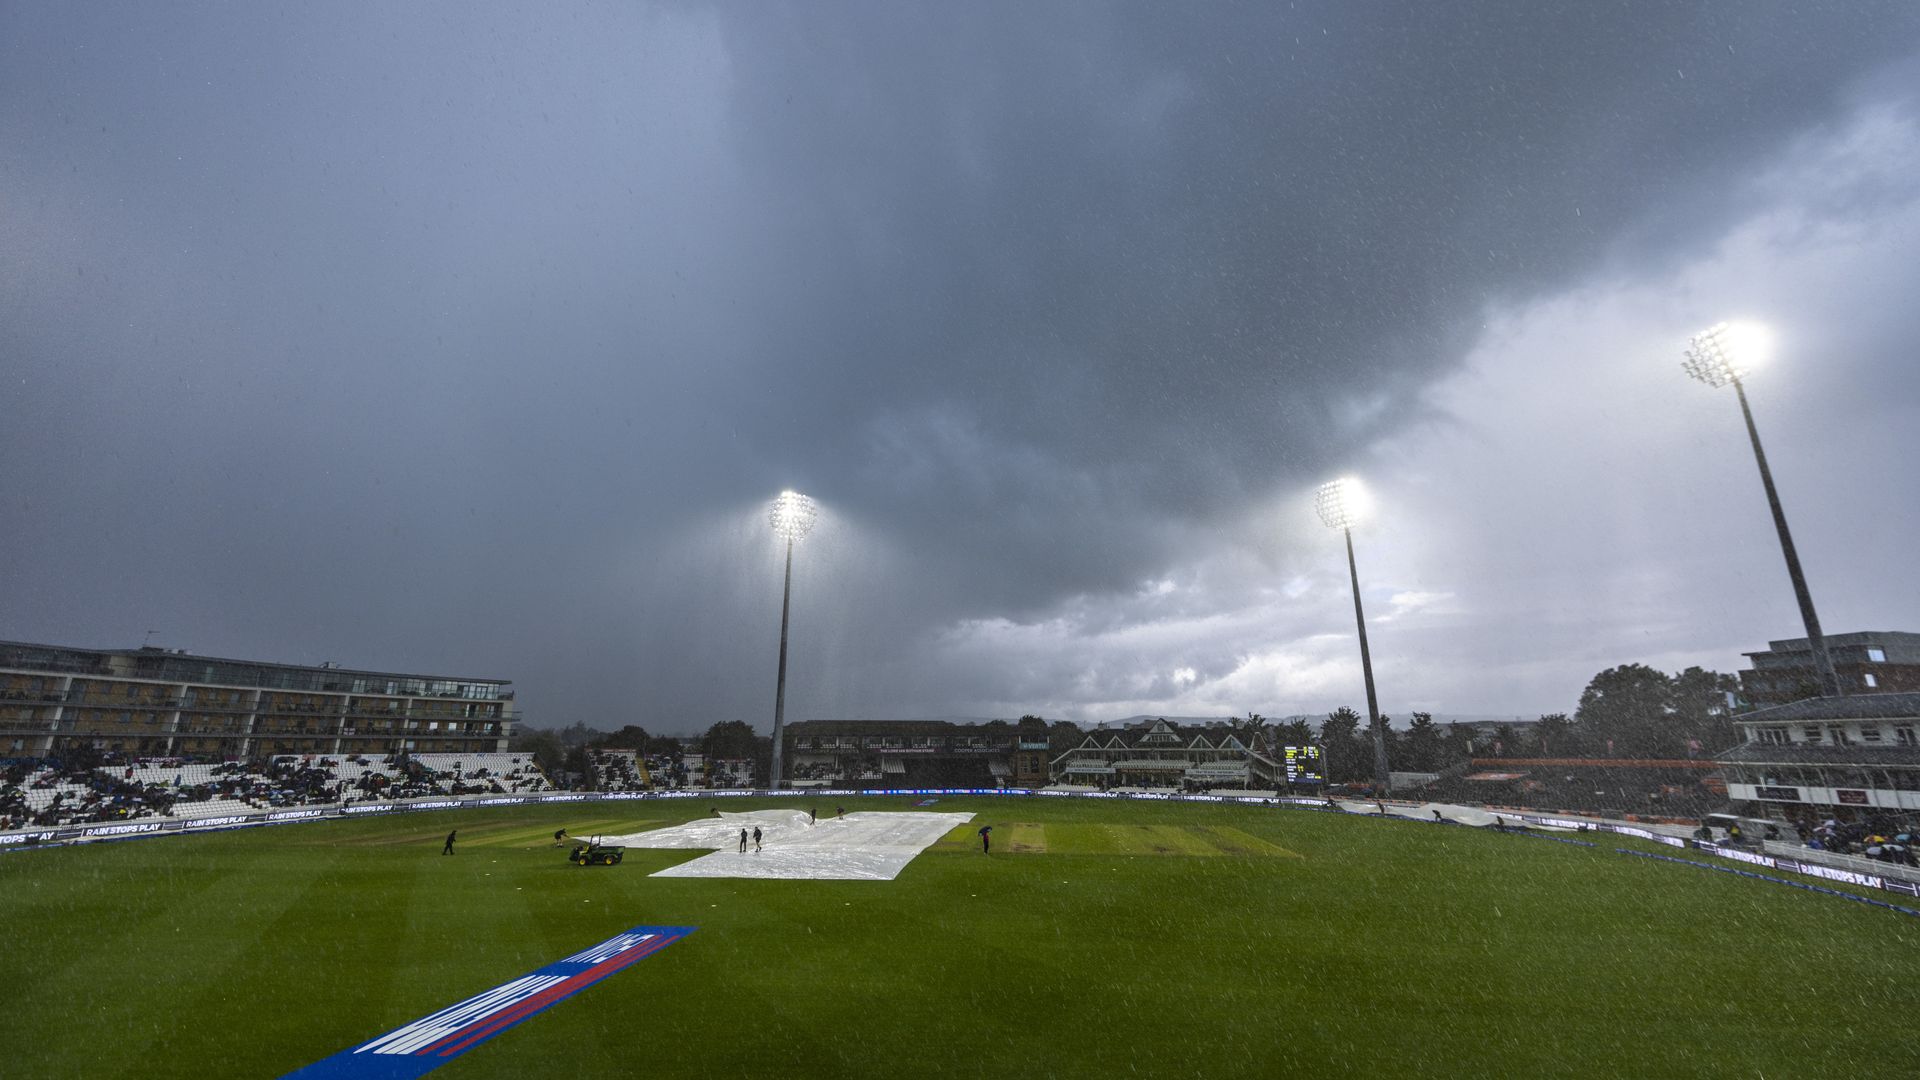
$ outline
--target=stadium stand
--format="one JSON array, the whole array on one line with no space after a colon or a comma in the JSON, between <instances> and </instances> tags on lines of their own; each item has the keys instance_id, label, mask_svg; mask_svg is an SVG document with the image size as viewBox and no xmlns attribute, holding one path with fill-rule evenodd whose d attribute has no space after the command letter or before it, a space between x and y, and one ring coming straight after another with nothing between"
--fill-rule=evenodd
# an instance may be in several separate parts
<instances>
[{"instance_id":1,"label":"stadium stand","mask_svg":"<svg viewBox=\"0 0 1920 1080\"><path fill-rule=\"evenodd\" d=\"M1474 758L1469 768L1451 772L1421 788L1421 797L1434 801L1621 817L1698 818L1726 807L1727 798L1713 761L1674 760Z\"/></svg>"},{"instance_id":2,"label":"stadium stand","mask_svg":"<svg viewBox=\"0 0 1920 1080\"><path fill-rule=\"evenodd\" d=\"M109 753L96 765L81 768L55 759L0 761L0 829L101 823L153 818L196 818L261 810L448 795L550 791L553 786L527 755L504 753L435 754L377 760L361 756L281 755L262 762L209 762L175 758L133 758Z\"/></svg>"},{"instance_id":3,"label":"stadium stand","mask_svg":"<svg viewBox=\"0 0 1920 1080\"><path fill-rule=\"evenodd\" d=\"M414 755L408 760L427 770L441 786L441 793L454 795L469 794L537 792L554 788L529 755L509 752L486 753L427 753Z\"/></svg>"},{"instance_id":4,"label":"stadium stand","mask_svg":"<svg viewBox=\"0 0 1920 1080\"><path fill-rule=\"evenodd\" d=\"M590 754L596 789L603 792L635 792L649 790L650 785L641 778L646 775L642 770L637 752L630 750L592 750Z\"/></svg>"}]
</instances>

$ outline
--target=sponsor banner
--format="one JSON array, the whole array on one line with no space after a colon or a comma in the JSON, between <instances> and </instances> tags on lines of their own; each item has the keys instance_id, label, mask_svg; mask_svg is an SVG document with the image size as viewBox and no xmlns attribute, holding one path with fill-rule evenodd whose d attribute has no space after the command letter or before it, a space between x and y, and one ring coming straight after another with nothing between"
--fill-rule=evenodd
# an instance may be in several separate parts
<instances>
[{"instance_id":1,"label":"sponsor banner","mask_svg":"<svg viewBox=\"0 0 1920 1080\"><path fill-rule=\"evenodd\" d=\"M131 822L122 824L91 826L82 829L80 835L84 837L98 837L136 835L159 832L167 828L168 822Z\"/></svg>"},{"instance_id":2,"label":"sponsor banner","mask_svg":"<svg viewBox=\"0 0 1920 1080\"><path fill-rule=\"evenodd\" d=\"M41 843L53 841L57 835L57 831L53 830L17 833L0 835L0 846L16 844Z\"/></svg>"},{"instance_id":3,"label":"sponsor banner","mask_svg":"<svg viewBox=\"0 0 1920 1080\"><path fill-rule=\"evenodd\" d=\"M581 794L559 794L555 795L545 795L539 797L542 802L553 803L587 801L588 796Z\"/></svg>"},{"instance_id":4,"label":"sponsor banner","mask_svg":"<svg viewBox=\"0 0 1920 1080\"><path fill-rule=\"evenodd\" d=\"M485 806L508 805L520 805L528 800L524 797L493 797L477 800L476 805Z\"/></svg>"},{"instance_id":5,"label":"sponsor banner","mask_svg":"<svg viewBox=\"0 0 1920 1080\"><path fill-rule=\"evenodd\" d=\"M1774 868L1777 864L1773 857L1746 851L1738 848L1702 843L1700 849L1721 857L1763 867Z\"/></svg>"},{"instance_id":6,"label":"sponsor banner","mask_svg":"<svg viewBox=\"0 0 1920 1080\"><path fill-rule=\"evenodd\" d=\"M463 801L452 799L442 799L440 800L422 800L405 804L404 809L418 811L459 808L466 805Z\"/></svg>"},{"instance_id":7,"label":"sponsor banner","mask_svg":"<svg viewBox=\"0 0 1920 1080\"><path fill-rule=\"evenodd\" d=\"M259 815L224 815L188 819L182 824L184 829L194 829L228 827L237 825L258 823L264 819Z\"/></svg>"},{"instance_id":8,"label":"sponsor banner","mask_svg":"<svg viewBox=\"0 0 1920 1080\"><path fill-rule=\"evenodd\" d=\"M275 822L299 820L306 820L324 817L328 810L318 808L313 809L287 810L269 813L266 819L270 822Z\"/></svg>"},{"instance_id":9,"label":"sponsor banner","mask_svg":"<svg viewBox=\"0 0 1920 1080\"><path fill-rule=\"evenodd\" d=\"M1853 885L1872 888L1885 888L1885 881L1881 877L1817 864L1784 860L1780 860L1780 868L1794 870L1803 874Z\"/></svg>"},{"instance_id":10,"label":"sponsor banner","mask_svg":"<svg viewBox=\"0 0 1920 1080\"><path fill-rule=\"evenodd\" d=\"M396 808L394 804L357 804L344 807L342 813L350 815L358 815L383 813L392 811Z\"/></svg>"},{"instance_id":11,"label":"sponsor banner","mask_svg":"<svg viewBox=\"0 0 1920 1080\"><path fill-rule=\"evenodd\" d=\"M640 926L519 978L500 985L357 1046L288 1074L283 1080L398 1080L421 1076L533 1016L693 933L694 927Z\"/></svg>"},{"instance_id":12,"label":"sponsor banner","mask_svg":"<svg viewBox=\"0 0 1920 1080\"><path fill-rule=\"evenodd\" d=\"M1620 848L1615 850L1619 854L1657 860L1755 879L1840 898L1913 916L1920 917L1920 910L1913 909L1879 900L1814 885L1728 867L1722 867L1690 860Z\"/></svg>"}]
</instances>

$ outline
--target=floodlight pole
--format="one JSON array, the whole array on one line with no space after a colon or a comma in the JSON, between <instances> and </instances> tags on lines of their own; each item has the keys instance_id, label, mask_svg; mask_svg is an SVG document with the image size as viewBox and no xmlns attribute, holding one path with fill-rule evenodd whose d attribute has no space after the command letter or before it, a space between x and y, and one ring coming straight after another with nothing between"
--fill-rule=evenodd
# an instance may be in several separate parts
<instances>
[{"instance_id":1,"label":"floodlight pole","mask_svg":"<svg viewBox=\"0 0 1920 1080\"><path fill-rule=\"evenodd\" d=\"M790 534L786 539L785 570L779 651L776 703L774 721L770 787L777 790L783 787L783 743L785 682L786 678L793 542Z\"/></svg>"},{"instance_id":2,"label":"floodlight pole","mask_svg":"<svg viewBox=\"0 0 1920 1080\"><path fill-rule=\"evenodd\" d=\"M1377 786L1391 795L1391 779L1370 659L1370 654L1350 527L1343 525L1356 616L1370 726L1374 742L1374 764Z\"/></svg>"},{"instance_id":3,"label":"floodlight pole","mask_svg":"<svg viewBox=\"0 0 1920 1080\"><path fill-rule=\"evenodd\" d=\"M1736 374L1730 378L1737 395L1802 618L1823 696L1838 697L1844 694L1832 664L1817 615L1777 492L1742 382Z\"/></svg>"}]
</instances>

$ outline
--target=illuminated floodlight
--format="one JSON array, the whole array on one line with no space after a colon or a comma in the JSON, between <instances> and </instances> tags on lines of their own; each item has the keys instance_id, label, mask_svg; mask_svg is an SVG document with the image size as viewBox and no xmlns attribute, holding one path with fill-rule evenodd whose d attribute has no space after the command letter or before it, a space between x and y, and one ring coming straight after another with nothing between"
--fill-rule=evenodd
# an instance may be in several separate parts
<instances>
[{"instance_id":1,"label":"illuminated floodlight","mask_svg":"<svg viewBox=\"0 0 1920 1080\"><path fill-rule=\"evenodd\" d=\"M1716 388L1741 380L1771 352L1772 336L1765 326L1748 322L1721 322L1690 338L1682 364L1688 375L1701 382Z\"/></svg>"},{"instance_id":2,"label":"illuminated floodlight","mask_svg":"<svg viewBox=\"0 0 1920 1080\"><path fill-rule=\"evenodd\" d=\"M1321 485L1316 492L1315 507L1322 522L1329 528L1348 529L1366 519L1372 503L1365 490L1357 481L1350 478L1341 478Z\"/></svg>"},{"instance_id":3,"label":"illuminated floodlight","mask_svg":"<svg viewBox=\"0 0 1920 1080\"><path fill-rule=\"evenodd\" d=\"M1380 790L1391 792L1391 774L1385 747L1384 725L1378 707L1351 530L1352 526L1370 516L1371 501L1362 485L1350 478L1340 478L1321 485L1316 491L1315 508L1324 525L1343 531L1348 559L1370 726L1374 738L1375 780Z\"/></svg>"},{"instance_id":4,"label":"illuminated floodlight","mask_svg":"<svg viewBox=\"0 0 1920 1080\"><path fill-rule=\"evenodd\" d=\"M785 490L771 503L768 519L776 535L785 541L785 570L783 586L778 668L770 781L773 788L784 788L784 708L794 544L808 534L817 521L818 511L812 500L796 491Z\"/></svg>"},{"instance_id":5,"label":"illuminated floodlight","mask_svg":"<svg viewBox=\"0 0 1920 1080\"><path fill-rule=\"evenodd\" d=\"M1682 365L1689 376L1714 388L1734 385L1789 575L1802 616L1823 697L1842 697L1846 691L1837 678L1773 478L1742 379L1757 364L1766 361L1771 351L1771 335L1764 326L1741 322L1722 322L1691 338Z\"/></svg>"},{"instance_id":6,"label":"illuminated floodlight","mask_svg":"<svg viewBox=\"0 0 1920 1080\"><path fill-rule=\"evenodd\" d=\"M791 490L782 492L772 503L769 514L770 523L776 535L790 542L797 541L805 537L816 523L818 515L817 508L810 498Z\"/></svg>"}]
</instances>

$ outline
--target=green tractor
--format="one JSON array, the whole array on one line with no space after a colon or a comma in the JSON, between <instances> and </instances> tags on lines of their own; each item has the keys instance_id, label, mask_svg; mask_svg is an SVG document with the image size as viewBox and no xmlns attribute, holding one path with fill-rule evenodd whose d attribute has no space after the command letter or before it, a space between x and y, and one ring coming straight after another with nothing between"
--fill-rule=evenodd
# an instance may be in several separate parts
<instances>
[{"instance_id":1,"label":"green tractor","mask_svg":"<svg viewBox=\"0 0 1920 1080\"><path fill-rule=\"evenodd\" d=\"M604 846L592 841L575 845L568 856L570 862L582 866L600 865L605 866L615 865L621 862L625 848L614 846Z\"/></svg>"}]
</instances>

